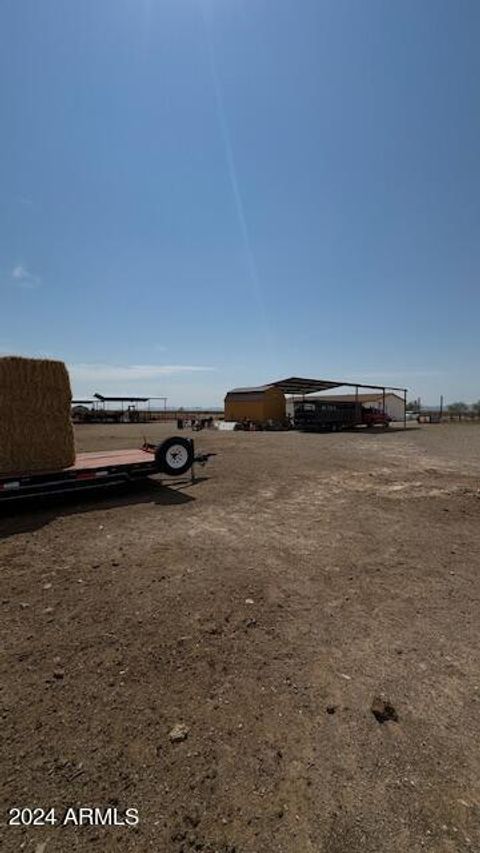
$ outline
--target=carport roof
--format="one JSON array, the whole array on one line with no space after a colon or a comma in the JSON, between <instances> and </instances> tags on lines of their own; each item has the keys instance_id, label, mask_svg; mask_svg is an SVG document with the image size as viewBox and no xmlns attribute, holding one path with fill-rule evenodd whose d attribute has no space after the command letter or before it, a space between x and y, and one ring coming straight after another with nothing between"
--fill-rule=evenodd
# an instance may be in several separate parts
<instances>
[{"instance_id":1,"label":"carport roof","mask_svg":"<svg viewBox=\"0 0 480 853\"><path fill-rule=\"evenodd\" d=\"M248 388L233 388L231 393L244 393L264 391L270 388L278 388L285 394L307 394L324 391L344 386L356 388L362 388L397 391L404 391L407 389L390 386L372 385L335 380L313 379L294 377L273 382L260 386Z\"/></svg>"},{"instance_id":2,"label":"carport roof","mask_svg":"<svg viewBox=\"0 0 480 853\"><path fill-rule=\"evenodd\" d=\"M147 402L151 399L148 397L142 397L128 396L124 397L118 396L119 397L111 396L105 396L99 393L95 393L94 396L96 399L102 402Z\"/></svg>"},{"instance_id":3,"label":"carport roof","mask_svg":"<svg viewBox=\"0 0 480 853\"><path fill-rule=\"evenodd\" d=\"M335 381L294 377L289 378L270 383L270 387L276 387L283 391L284 394L305 394L327 390L334 388L339 387L343 384Z\"/></svg>"}]
</instances>

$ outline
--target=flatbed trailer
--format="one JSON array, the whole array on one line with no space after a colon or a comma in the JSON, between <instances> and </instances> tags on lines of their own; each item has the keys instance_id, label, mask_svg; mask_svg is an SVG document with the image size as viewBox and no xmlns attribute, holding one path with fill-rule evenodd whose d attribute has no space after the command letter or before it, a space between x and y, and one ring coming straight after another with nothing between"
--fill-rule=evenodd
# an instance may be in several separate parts
<instances>
[{"instance_id":1,"label":"flatbed trailer","mask_svg":"<svg viewBox=\"0 0 480 853\"><path fill-rule=\"evenodd\" d=\"M131 483L158 474L169 476L181 476L189 470L194 481L194 463L204 464L213 453L195 455L193 439L172 437L157 445L145 443L141 448L95 452L78 453L73 466L55 471L9 473L0 475L0 504L27 498L40 498L114 486Z\"/></svg>"}]
</instances>

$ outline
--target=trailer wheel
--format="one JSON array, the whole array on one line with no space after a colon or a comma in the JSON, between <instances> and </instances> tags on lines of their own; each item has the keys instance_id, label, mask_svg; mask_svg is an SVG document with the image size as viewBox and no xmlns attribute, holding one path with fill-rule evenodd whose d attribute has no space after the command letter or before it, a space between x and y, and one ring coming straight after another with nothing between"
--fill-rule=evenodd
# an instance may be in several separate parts
<instances>
[{"instance_id":1,"label":"trailer wheel","mask_svg":"<svg viewBox=\"0 0 480 853\"><path fill-rule=\"evenodd\" d=\"M180 437L171 437L156 448L155 454L155 458L157 465L159 471L170 476L180 476L190 469L194 460L194 452L192 442L187 439Z\"/></svg>"}]
</instances>

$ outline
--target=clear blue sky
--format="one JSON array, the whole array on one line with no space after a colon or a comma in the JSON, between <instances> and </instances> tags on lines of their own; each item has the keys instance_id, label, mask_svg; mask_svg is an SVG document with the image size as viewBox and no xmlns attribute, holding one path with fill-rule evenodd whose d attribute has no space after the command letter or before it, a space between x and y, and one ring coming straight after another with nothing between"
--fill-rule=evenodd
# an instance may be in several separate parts
<instances>
[{"instance_id":1,"label":"clear blue sky","mask_svg":"<svg viewBox=\"0 0 480 853\"><path fill-rule=\"evenodd\" d=\"M97 391L167 394L173 404L220 404L226 389L293 375L385 382L408 387L427 402L436 402L441 391L450 399L480 399L479 342L480 284L480 2L469 0L103 0L2 0L0 11L0 71L2 131L0 138L0 351L61 357L70 364L77 396Z\"/></svg>"}]
</instances>

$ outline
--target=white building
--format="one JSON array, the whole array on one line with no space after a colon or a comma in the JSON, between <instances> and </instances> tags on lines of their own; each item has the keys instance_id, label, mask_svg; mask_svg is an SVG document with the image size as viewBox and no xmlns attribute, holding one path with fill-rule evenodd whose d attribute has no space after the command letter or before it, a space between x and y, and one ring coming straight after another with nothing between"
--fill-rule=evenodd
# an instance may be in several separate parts
<instances>
[{"instance_id":1,"label":"white building","mask_svg":"<svg viewBox=\"0 0 480 853\"><path fill-rule=\"evenodd\" d=\"M357 398L355 394L332 395L320 394L309 394L304 398L299 396L291 397L286 401L286 407L287 415L293 415L293 407L294 401L303 400L323 400L331 402L355 402L356 398L361 405L365 408L374 408L383 409L383 393L378 391L370 393L358 393ZM392 392L385 392L385 412L395 421L403 421L404 417L404 401L402 397Z\"/></svg>"}]
</instances>

